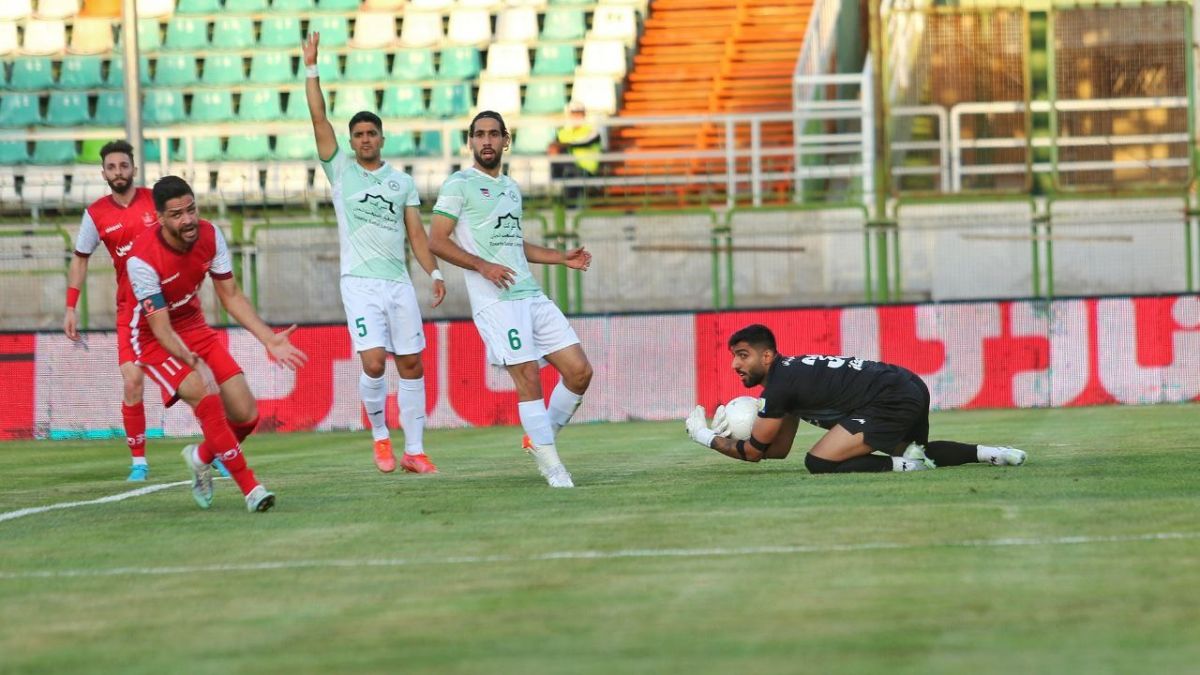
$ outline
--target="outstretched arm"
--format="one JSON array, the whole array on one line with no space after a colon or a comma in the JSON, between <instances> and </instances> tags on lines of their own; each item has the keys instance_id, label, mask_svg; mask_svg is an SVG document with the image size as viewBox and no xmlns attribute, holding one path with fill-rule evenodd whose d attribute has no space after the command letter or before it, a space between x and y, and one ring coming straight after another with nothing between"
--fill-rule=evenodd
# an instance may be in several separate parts
<instances>
[{"instance_id":1,"label":"outstretched arm","mask_svg":"<svg viewBox=\"0 0 1200 675\"><path fill-rule=\"evenodd\" d=\"M524 241L524 250L526 257L529 262L544 264L560 264L583 271L587 270L590 265L591 255L584 247L580 247L566 251L541 246Z\"/></svg>"},{"instance_id":2,"label":"outstretched arm","mask_svg":"<svg viewBox=\"0 0 1200 675\"><path fill-rule=\"evenodd\" d=\"M312 76L306 76L305 92L310 115L312 121L319 159L326 162L333 157L337 148L336 136L326 114L326 107L318 77ZM306 68L315 68L317 63L319 39L319 33L313 32L302 44L302 50L303 62Z\"/></svg>"},{"instance_id":3,"label":"outstretched arm","mask_svg":"<svg viewBox=\"0 0 1200 675\"><path fill-rule=\"evenodd\" d=\"M437 261L429 246L429 241L424 228L418 207L406 205L404 215L405 226L414 256L423 269L434 279L432 287L433 298L430 307L437 307L445 297L445 284L437 265Z\"/></svg>"},{"instance_id":4,"label":"outstretched arm","mask_svg":"<svg viewBox=\"0 0 1200 675\"><path fill-rule=\"evenodd\" d=\"M764 418L756 418L750 440L738 441L726 436L717 435L717 431L708 428L703 407L698 405L689 416L685 423L689 436L695 441L731 458L751 462L757 462L767 458L778 458L786 456L786 452L781 455L771 451L773 443L780 434L780 430L784 423L784 419ZM787 445L790 446L791 439L787 439ZM792 425L793 436L796 428Z\"/></svg>"},{"instance_id":5,"label":"outstretched arm","mask_svg":"<svg viewBox=\"0 0 1200 675\"><path fill-rule=\"evenodd\" d=\"M294 370L304 365L307 360L307 355L290 343L289 336L298 327L294 325L277 334L260 318L232 276L222 278L213 278L214 288L222 305L228 313L259 340L273 357L287 367Z\"/></svg>"}]
</instances>

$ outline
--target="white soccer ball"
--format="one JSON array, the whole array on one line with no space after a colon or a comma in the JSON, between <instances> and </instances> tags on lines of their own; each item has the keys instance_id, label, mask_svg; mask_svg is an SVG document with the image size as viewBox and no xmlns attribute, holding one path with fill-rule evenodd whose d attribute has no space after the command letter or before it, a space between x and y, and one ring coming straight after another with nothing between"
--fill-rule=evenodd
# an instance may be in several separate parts
<instances>
[{"instance_id":1,"label":"white soccer ball","mask_svg":"<svg viewBox=\"0 0 1200 675\"><path fill-rule=\"evenodd\" d=\"M729 401L725 407L725 414L729 429L730 437L736 440L748 440L751 435L755 421L760 410L760 399L750 396L740 396Z\"/></svg>"}]
</instances>

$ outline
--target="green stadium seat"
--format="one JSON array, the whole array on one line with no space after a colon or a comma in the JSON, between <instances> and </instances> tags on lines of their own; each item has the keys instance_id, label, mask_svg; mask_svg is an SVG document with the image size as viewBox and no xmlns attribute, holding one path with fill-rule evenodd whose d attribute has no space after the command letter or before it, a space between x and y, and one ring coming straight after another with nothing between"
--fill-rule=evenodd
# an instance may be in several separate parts
<instances>
[{"instance_id":1,"label":"green stadium seat","mask_svg":"<svg viewBox=\"0 0 1200 675\"><path fill-rule=\"evenodd\" d=\"M383 154L389 157L410 157L417 154L417 148L415 138L413 132L408 130L403 130L385 134L386 138L385 144L383 150Z\"/></svg>"},{"instance_id":2,"label":"green stadium seat","mask_svg":"<svg viewBox=\"0 0 1200 675\"><path fill-rule=\"evenodd\" d=\"M184 108L183 92L176 90L165 90L159 89L148 91L143 104L143 119L147 125L170 125L186 121L187 117Z\"/></svg>"},{"instance_id":3,"label":"green stadium seat","mask_svg":"<svg viewBox=\"0 0 1200 675\"><path fill-rule=\"evenodd\" d=\"M278 160L317 160L315 141L312 133L305 132L277 135L274 156Z\"/></svg>"},{"instance_id":4,"label":"green stadium seat","mask_svg":"<svg viewBox=\"0 0 1200 675\"><path fill-rule=\"evenodd\" d=\"M233 14L252 14L265 12L268 8L268 4L267 0L225 0L224 11Z\"/></svg>"},{"instance_id":5,"label":"green stadium seat","mask_svg":"<svg viewBox=\"0 0 1200 675\"><path fill-rule=\"evenodd\" d=\"M441 52L438 79L450 81L455 80L473 79L477 77L481 69L479 51L475 47L463 46L445 48Z\"/></svg>"},{"instance_id":6,"label":"green stadium seat","mask_svg":"<svg viewBox=\"0 0 1200 675\"><path fill-rule=\"evenodd\" d=\"M43 165L73 164L77 153L74 140L51 140L49 141L39 141L35 143L34 151L30 160L32 164Z\"/></svg>"},{"instance_id":7,"label":"green stadium seat","mask_svg":"<svg viewBox=\"0 0 1200 675\"><path fill-rule=\"evenodd\" d=\"M87 95L80 92L54 92L50 94L45 120L46 125L64 127L83 126L91 124Z\"/></svg>"},{"instance_id":8,"label":"green stadium seat","mask_svg":"<svg viewBox=\"0 0 1200 675\"><path fill-rule=\"evenodd\" d=\"M555 141L557 130L553 125L526 123L514 133L513 144L513 155L544 155L551 143Z\"/></svg>"},{"instance_id":9,"label":"green stadium seat","mask_svg":"<svg viewBox=\"0 0 1200 675\"><path fill-rule=\"evenodd\" d=\"M586 31L586 25L584 13L582 9L558 7L549 9L545 12L541 40L578 40L584 38Z\"/></svg>"},{"instance_id":10,"label":"green stadium seat","mask_svg":"<svg viewBox=\"0 0 1200 675\"><path fill-rule=\"evenodd\" d=\"M27 144L25 141L0 141L0 165L12 165L28 163L29 159Z\"/></svg>"},{"instance_id":11,"label":"green stadium seat","mask_svg":"<svg viewBox=\"0 0 1200 675\"><path fill-rule=\"evenodd\" d=\"M325 11L349 11L358 9L361 0L317 0L317 9Z\"/></svg>"},{"instance_id":12,"label":"green stadium seat","mask_svg":"<svg viewBox=\"0 0 1200 675\"><path fill-rule=\"evenodd\" d=\"M285 48L294 49L302 42L300 18L295 15L280 15L278 16L269 16L263 19L258 43L260 47L269 48Z\"/></svg>"},{"instance_id":13,"label":"green stadium seat","mask_svg":"<svg viewBox=\"0 0 1200 675\"><path fill-rule=\"evenodd\" d=\"M286 52L264 52L260 51L254 53L251 60L249 81L256 84L275 84L293 82L296 76L293 68L291 55Z\"/></svg>"},{"instance_id":14,"label":"green stadium seat","mask_svg":"<svg viewBox=\"0 0 1200 675\"><path fill-rule=\"evenodd\" d=\"M325 83L337 82L343 80L338 54L331 52L320 52L318 56L317 65L320 79Z\"/></svg>"},{"instance_id":15,"label":"green stadium seat","mask_svg":"<svg viewBox=\"0 0 1200 675\"><path fill-rule=\"evenodd\" d=\"M383 93L383 101L380 112L381 117L390 118L417 118L425 115L424 93L422 88L417 85L394 85L386 88Z\"/></svg>"},{"instance_id":16,"label":"green stadium seat","mask_svg":"<svg viewBox=\"0 0 1200 675\"><path fill-rule=\"evenodd\" d=\"M175 11L176 14L185 15L206 15L217 14L221 12L221 4L220 0L178 0Z\"/></svg>"},{"instance_id":17,"label":"green stadium seat","mask_svg":"<svg viewBox=\"0 0 1200 675\"><path fill-rule=\"evenodd\" d=\"M268 135L254 134L231 136L228 140L225 158L231 161L259 161L267 159L271 156L270 141Z\"/></svg>"},{"instance_id":18,"label":"green stadium seat","mask_svg":"<svg viewBox=\"0 0 1200 675\"><path fill-rule=\"evenodd\" d=\"M271 4L270 11L282 13L301 12L306 12L314 8L314 0L272 0Z\"/></svg>"},{"instance_id":19,"label":"green stadium seat","mask_svg":"<svg viewBox=\"0 0 1200 675\"><path fill-rule=\"evenodd\" d=\"M388 79L388 73L386 55L382 50L354 50L347 54L344 79L347 81L366 82L382 81Z\"/></svg>"},{"instance_id":20,"label":"green stadium seat","mask_svg":"<svg viewBox=\"0 0 1200 675\"><path fill-rule=\"evenodd\" d=\"M305 91L302 87L290 90L284 113L284 119L291 121L307 121L311 119L308 108ZM328 93L326 93L326 104L328 108Z\"/></svg>"},{"instance_id":21,"label":"green stadium seat","mask_svg":"<svg viewBox=\"0 0 1200 675\"><path fill-rule=\"evenodd\" d=\"M431 116L442 118L460 117L468 113L472 105L471 86L467 83L436 83L431 90L430 102L428 111Z\"/></svg>"},{"instance_id":22,"label":"green stadium seat","mask_svg":"<svg viewBox=\"0 0 1200 675\"><path fill-rule=\"evenodd\" d=\"M28 57L24 58L18 58L13 61L8 87L17 90L41 90L52 88L54 84L52 63L49 57Z\"/></svg>"},{"instance_id":23,"label":"green stadium seat","mask_svg":"<svg viewBox=\"0 0 1200 675\"><path fill-rule=\"evenodd\" d=\"M215 49L243 50L255 47L255 32L253 22L249 17L239 16L225 16L217 19L214 23L211 47Z\"/></svg>"},{"instance_id":24,"label":"green stadium seat","mask_svg":"<svg viewBox=\"0 0 1200 675\"><path fill-rule=\"evenodd\" d=\"M125 119L125 93L121 91L102 92L98 98L92 122L96 125L104 127L123 126Z\"/></svg>"},{"instance_id":25,"label":"green stadium seat","mask_svg":"<svg viewBox=\"0 0 1200 675\"><path fill-rule=\"evenodd\" d=\"M165 41L163 49L179 51L202 51L208 48L207 21L203 19L184 16L175 16L168 21Z\"/></svg>"},{"instance_id":26,"label":"green stadium seat","mask_svg":"<svg viewBox=\"0 0 1200 675\"><path fill-rule=\"evenodd\" d=\"M160 22L156 19L139 19L137 31L138 48L139 52L149 52L159 50L163 45L162 34ZM121 46L122 31L118 31L118 36L117 47Z\"/></svg>"},{"instance_id":27,"label":"green stadium seat","mask_svg":"<svg viewBox=\"0 0 1200 675\"><path fill-rule=\"evenodd\" d=\"M244 83L245 77L243 57L239 54L229 54L211 53L205 58L204 70L201 82L206 85L214 86Z\"/></svg>"},{"instance_id":28,"label":"green stadium seat","mask_svg":"<svg viewBox=\"0 0 1200 675\"><path fill-rule=\"evenodd\" d=\"M566 106L566 96L565 83L558 81L534 81L527 86L523 108L524 112L530 114L557 114L563 112Z\"/></svg>"},{"instance_id":29,"label":"green stadium seat","mask_svg":"<svg viewBox=\"0 0 1200 675\"><path fill-rule=\"evenodd\" d=\"M283 117L279 101L279 95L277 91L272 89L255 89L244 91L241 96L238 119L242 121L276 121Z\"/></svg>"},{"instance_id":30,"label":"green stadium seat","mask_svg":"<svg viewBox=\"0 0 1200 675\"><path fill-rule=\"evenodd\" d=\"M102 75L102 59L97 56L89 56L69 55L64 57L61 63L58 87L66 89L93 89L102 87L104 83Z\"/></svg>"},{"instance_id":31,"label":"green stadium seat","mask_svg":"<svg viewBox=\"0 0 1200 675\"><path fill-rule=\"evenodd\" d=\"M193 162L209 162L220 161L223 157L221 138L212 136L193 137ZM172 159L176 161L186 161L187 141L182 139L173 152Z\"/></svg>"},{"instance_id":32,"label":"green stadium seat","mask_svg":"<svg viewBox=\"0 0 1200 675\"><path fill-rule=\"evenodd\" d=\"M0 97L0 127L24 127L38 125L42 123L39 100L35 94L21 93L7 93Z\"/></svg>"},{"instance_id":33,"label":"green stadium seat","mask_svg":"<svg viewBox=\"0 0 1200 675\"><path fill-rule=\"evenodd\" d=\"M83 140L80 145L80 150L75 159L77 164L99 164L101 158L99 154L100 149L106 144L112 140L117 140L116 139L91 139Z\"/></svg>"},{"instance_id":34,"label":"green stadium seat","mask_svg":"<svg viewBox=\"0 0 1200 675\"><path fill-rule=\"evenodd\" d=\"M155 70L154 81L155 86L170 87L184 87L193 85L198 82L196 57L189 53L163 53L158 57Z\"/></svg>"},{"instance_id":35,"label":"green stadium seat","mask_svg":"<svg viewBox=\"0 0 1200 675\"><path fill-rule=\"evenodd\" d=\"M368 87L351 87L345 86L338 89L335 96L331 115L338 120L347 120L355 114L364 110L375 112L377 108L375 101L375 91Z\"/></svg>"},{"instance_id":36,"label":"green stadium seat","mask_svg":"<svg viewBox=\"0 0 1200 675\"><path fill-rule=\"evenodd\" d=\"M142 142L143 152L143 164L159 163L162 158L162 150L160 142L156 139L146 139L144 138ZM169 150L177 142L173 139L168 139L168 146ZM98 149L96 154L98 155Z\"/></svg>"},{"instance_id":37,"label":"green stadium seat","mask_svg":"<svg viewBox=\"0 0 1200 675\"><path fill-rule=\"evenodd\" d=\"M416 155L424 157L440 157L443 153L443 139L441 130L425 130L420 132L419 144ZM465 133L460 131L454 131L450 133L451 140L450 155L456 155L461 147L465 144Z\"/></svg>"},{"instance_id":38,"label":"green stadium seat","mask_svg":"<svg viewBox=\"0 0 1200 675\"><path fill-rule=\"evenodd\" d=\"M106 82L106 86L112 88L121 88L125 87L124 65L123 57L115 56L109 62L109 69ZM140 83L144 86L150 85L150 66L148 57L144 55L139 57L139 77Z\"/></svg>"},{"instance_id":39,"label":"green stadium seat","mask_svg":"<svg viewBox=\"0 0 1200 675\"><path fill-rule=\"evenodd\" d=\"M348 43L350 36L349 25L347 17L343 15L330 14L322 15L318 14L310 16L308 28L309 32L319 32L321 36L321 47L339 47L344 46ZM357 0L355 0L353 7L357 7Z\"/></svg>"},{"instance_id":40,"label":"green stadium seat","mask_svg":"<svg viewBox=\"0 0 1200 675\"><path fill-rule=\"evenodd\" d=\"M402 49L395 53L392 71L392 78L396 80L409 81L431 80L436 78L432 50L425 48Z\"/></svg>"},{"instance_id":41,"label":"green stadium seat","mask_svg":"<svg viewBox=\"0 0 1200 675\"><path fill-rule=\"evenodd\" d=\"M575 48L569 45L553 44L541 44L536 47L534 56L533 75L573 75L579 65Z\"/></svg>"},{"instance_id":42,"label":"green stadium seat","mask_svg":"<svg viewBox=\"0 0 1200 675\"><path fill-rule=\"evenodd\" d=\"M229 89L205 89L195 93L192 99L190 118L192 122L201 123L216 123L228 121L234 119L232 95Z\"/></svg>"}]
</instances>

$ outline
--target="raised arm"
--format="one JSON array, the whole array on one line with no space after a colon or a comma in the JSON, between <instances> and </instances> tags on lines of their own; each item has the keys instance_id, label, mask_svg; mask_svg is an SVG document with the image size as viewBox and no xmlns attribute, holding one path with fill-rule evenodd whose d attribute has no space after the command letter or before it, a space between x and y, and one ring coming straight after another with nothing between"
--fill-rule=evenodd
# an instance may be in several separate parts
<instances>
[{"instance_id":1,"label":"raised arm","mask_svg":"<svg viewBox=\"0 0 1200 675\"><path fill-rule=\"evenodd\" d=\"M415 206L405 206L404 221L408 237L414 256L424 271L433 278L431 307L437 307L445 297L445 284L440 271L437 266L436 258L430 249L429 241L422 223L419 208Z\"/></svg>"},{"instance_id":2,"label":"raised arm","mask_svg":"<svg viewBox=\"0 0 1200 675\"><path fill-rule=\"evenodd\" d=\"M319 80L315 73L318 55L319 33L314 31L302 44L303 63L307 71L305 89L306 98L314 131L319 160L327 161L333 157L337 149L337 143L334 130L326 115L326 106Z\"/></svg>"}]
</instances>

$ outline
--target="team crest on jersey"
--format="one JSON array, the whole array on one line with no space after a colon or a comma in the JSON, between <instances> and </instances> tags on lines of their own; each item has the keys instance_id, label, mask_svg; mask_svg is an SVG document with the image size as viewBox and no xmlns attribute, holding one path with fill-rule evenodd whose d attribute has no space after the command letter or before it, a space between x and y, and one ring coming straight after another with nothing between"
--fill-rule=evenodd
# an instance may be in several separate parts
<instances>
[{"instance_id":1,"label":"team crest on jersey","mask_svg":"<svg viewBox=\"0 0 1200 675\"><path fill-rule=\"evenodd\" d=\"M400 191L400 185L396 180L391 180L387 183L389 188L394 191Z\"/></svg>"},{"instance_id":2,"label":"team crest on jersey","mask_svg":"<svg viewBox=\"0 0 1200 675\"><path fill-rule=\"evenodd\" d=\"M142 218L144 225L148 226L153 225L156 221L156 217L153 213L149 212L145 212L142 214Z\"/></svg>"}]
</instances>

